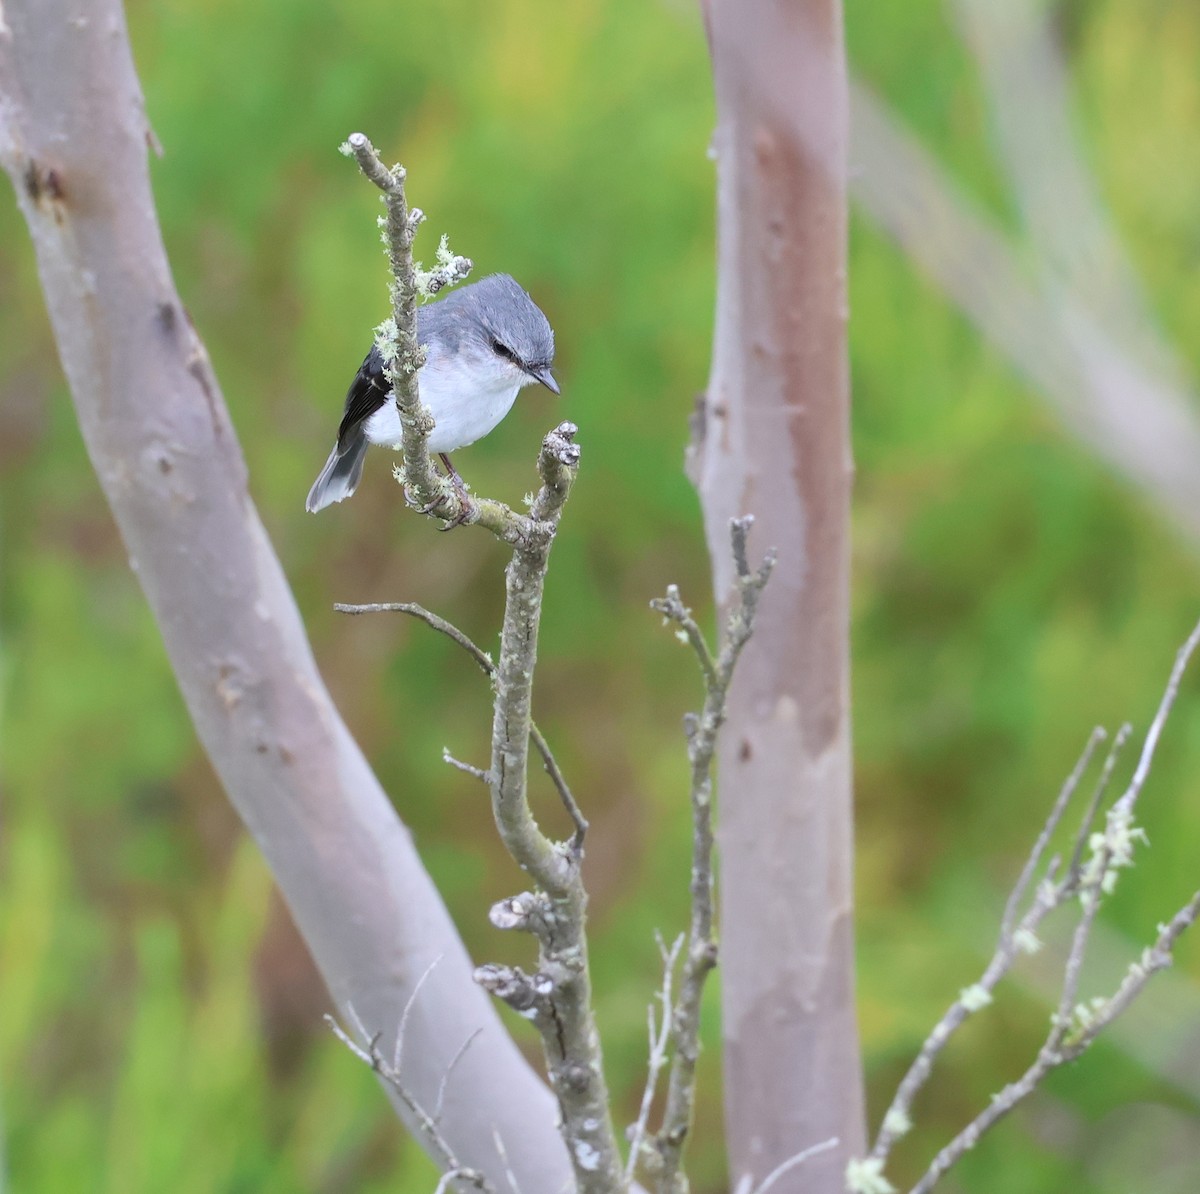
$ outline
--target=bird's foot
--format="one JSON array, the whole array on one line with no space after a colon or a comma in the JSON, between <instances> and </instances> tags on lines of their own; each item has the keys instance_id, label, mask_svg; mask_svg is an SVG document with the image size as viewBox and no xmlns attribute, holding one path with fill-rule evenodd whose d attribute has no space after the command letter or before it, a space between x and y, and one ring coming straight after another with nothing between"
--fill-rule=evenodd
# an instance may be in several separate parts
<instances>
[{"instance_id":1,"label":"bird's foot","mask_svg":"<svg viewBox=\"0 0 1200 1194\"><path fill-rule=\"evenodd\" d=\"M446 521L439 529L444 532L463 524L476 513L477 507L464 480L454 467L446 453L439 453L439 457L446 469L446 478L451 484L458 499L459 511L455 517ZM422 514L434 514L446 501L445 495L440 495L421 509Z\"/></svg>"}]
</instances>

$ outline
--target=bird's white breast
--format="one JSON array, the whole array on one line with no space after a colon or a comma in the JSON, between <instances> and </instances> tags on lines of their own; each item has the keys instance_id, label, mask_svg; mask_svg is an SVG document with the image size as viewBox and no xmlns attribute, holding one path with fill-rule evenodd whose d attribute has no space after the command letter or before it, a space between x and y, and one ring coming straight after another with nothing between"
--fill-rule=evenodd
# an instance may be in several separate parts
<instances>
[{"instance_id":1,"label":"bird's white breast","mask_svg":"<svg viewBox=\"0 0 1200 1194\"><path fill-rule=\"evenodd\" d=\"M426 364L418 374L420 396L434 418L435 426L428 443L429 451L449 453L473 443L493 430L512 408L525 377L520 370L506 362L447 354L430 351ZM402 436L400 418L394 401L390 395L385 404L365 421L364 428L369 442L400 449Z\"/></svg>"}]
</instances>

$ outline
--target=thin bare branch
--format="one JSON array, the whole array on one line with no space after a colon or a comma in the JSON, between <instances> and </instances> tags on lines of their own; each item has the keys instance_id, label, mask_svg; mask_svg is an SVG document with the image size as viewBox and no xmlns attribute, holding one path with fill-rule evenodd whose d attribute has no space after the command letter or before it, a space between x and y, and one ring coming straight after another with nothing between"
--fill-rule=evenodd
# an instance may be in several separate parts
<instances>
[{"instance_id":1,"label":"thin bare branch","mask_svg":"<svg viewBox=\"0 0 1200 1194\"><path fill-rule=\"evenodd\" d=\"M443 1194L452 1183L461 1178L475 1185L473 1179L475 1171L466 1169L456 1168L442 1174L435 1188L434 1194Z\"/></svg>"},{"instance_id":2,"label":"thin bare branch","mask_svg":"<svg viewBox=\"0 0 1200 1194\"><path fill-rule=\"evenodd\" d=\"M911 1190L911 1194L929 1194L939 1180L963 1155L977 1144L982 1135L1037 1089L1050 1071L1076 1059L1096 1040L1100 1033L1140 995L1152 975L1171 964L1173 947L1181 934L1194 923L1200 912L1200 891L1161 929L1155 942L1129 970L1119 987L1112 995L1076 1009L1071 1021L1078 1033L1062 1047L1056 1048L1053 1042L1061 1039L1061 1025L1056 1014L1051 1031L1036 1060L1019 1079L1008 1085L993 1098L989 1106L940 1151L922 1178Z\"/></svg>"},{"instance_id":3,"label":"thin bare branch","mask_svg":"<svg viewBox=\"0 0 1200 1194\"><path fill-rule=\"evenodd\" d=\"M359 604L334 603L334 611L353 615L383 612L399 612L419 619L440 633L444 634L466 651L476 662L484 673L490 677L495 673L495 666L491 656L481 648L468 636L448 621L417 603L406 602Z\"/></svg>"},{"instance_id":4,"label":"thin bare branch","mask_svg":"<svg viewBox=\"0 0 1200 1194\"><path fill-rule=\"evenodd\" d=\"M1086 1023L1081 1025L1077 1034L1068 1038L1062 1053L1062 1063L1073 1061L1092 1044L1101 1031L1129 1007L1155 973L1170 966L1173 961L1173 949L1180 936L1193 925L1200 914L1200 890L1167 923L1161 926L1155 943L1145 951L1137 962L1132 963L1118 988L1111 997L1100 1006L1089 1009Z\"/></svg>"},{"instance_id":5,"label":"thin bare branch","mask_svg":"<svg viewBox=\"0 0 1200 1194\"><path fill-rule=\"evenodd\" d=\"M1009 898L1002 918L1001 937L1006 940L1011 937L1018 913L1034 874L1038 868L1054 832L1061 820L1066 808L1090 765L1096 749L1108 735L1102 727L1096 727L1092 732L1074 768L1061 788L1059 795Z\"/></svg>"},{"instance_id":6,"label":"thin bare branch","mask_svg":"<svg viewBox=\"0 0 1200 1194\"><path fill-rule=\"evenodd\" d=\"M442 960L440 955L431 961L416 983L403 1009L397 1034L392 1065L398 1079L402 1078L403 1053L410 1015L423 987Z\"/></svg>"},{"instance_id":7,"label":"thin bare branch","mask_svg":"<svg viewBox=\"0 0 1200 1194\"><path fill-rule=\"evenodd\" d=\"M783 1162L770 1172L754 1190L752 1194L765 1194L780 1179L794 1168L816 1155L837 1147L840 1142L837 1137L833 1137L805 1149Z\"/></svg>"},{"instance_id":8,"label":"thin bare branch","mask_svg":"<svg viewBox=\"0 0 1200 1194\"><path fill-rule=\"evenodd\" d=\"M565 809L573 824L575 831L571 840L571 851L577 859L582 855L582 849L589 825L573 795L561 770L544 736L535 722L531 720L530 725L531 739L543 761L544 768L556 790Z\"/></svg>"},{"instance_id":9,"label":"thin bare branch","mask_svg":"<svg viewBox=\"0 0 1200 1194\"><path fill-rule=\"evenodd\" d=\"M412 1003L411 998L398 1033L397 1050L393 1064L389 1064L378 1049L379 1034L368 1037L352 1008L350 1015L367 1045L361 1045L341 1027L333 1016L327 1014L323 1017L337 1039L387 1083L409 1110L415 1122L417 1133L435 1161L444 1171L437 1189L442 1192L450 1182L460 1189L470 1187L487 1194L495 1194L495 1188L482 1172L461 1164L439 1127L441 1093L439 1097L438 1116L430 1116L419 1101L401 1080L400 1069L407 1016ZM436 961L422 976L414 988L413 999L434 968ZM461 1048L450 1069L465 1050ZM443 1075L443 1087L449 1075Z\"/></svg>"},{"instance_id":10,"label":"thin bare branch","mask_svg":"<svg viewBox=\"0 0 1200 1194\"><path fill-rule=\"evenodd\" d=\"M1164 693L1143 745L1135 771L1127 789L1117 802L1114 812L1131 811L1149 775L1155 753L1164 727L1177 698L1183 676L1193 655L1200 644L1200 621L1178 652Z\"/></svg>"},{"instance_id":11,"label":"thin bare branch","mask_svg":"<svg viewBox=\"0 0 1200 1194\"><path fill-rule=\"evenodd\" d=\"M475 778L490 787L492 780L490 773L486 770L460 760L453 756L447 748L443 747L442 757L444 762L456 769Z\"/></svg>"},{"instance_id":12,"label":"thin bare branch","mask_svg":"<svg viewBox=\"0 0 1200 1194\"><path fill-rule=\"evenodd\" d=\"M667 1063L673 1016L672 985L678 957L685 939L683 934L678 935L668 950L660 935L656 934L663 963L663 981L658 997L662 1016L657 1018L654 1003L648 1005L648 1039L649 1049L647 1075L637 1119L628 1132L630 1148L625 1171L625 1180L627 1184L633 1180L645 1137L649 1118L661 1071Z\"/></svg>"},{"instance_id":13,"label":"thin bare branch","mask_svg":"<svg viewBox=\"0 0 1200 1194\"><path fill-rule=\"evenodd\" d=\"M662 1125L651 1141L656 1154L655 1177L660 1190L680 1192L687 1188L682 1173L683 1154L694 1112L696 1066L699 1054L700 1008L706 978L718 962L714 926L712 788L712 765L720 728L724 721L728 690L740 653L752 635L758 600L776 562L773 548L757 571L750 571L745 540L754 519L749 515L730 522L731 547L736 573L736 596L725 625L721 648L715 657L675 585L669 586L664 598L652 601L650 606L680 628L679 633L694 651L707 690L702 713L684 718L691 772L691 802L693 818L693 852L691 885L691 920L679 994L673 1011L671 1039L674 1048Z\"/></svg>"},{"instance_id":14,"label":"thin bare branch","mask_svg":"<svg viewBox=\"0 0 1200 1194\"><path fill-rule=\"evenodd\" d=\"M521 1194L516 1179L508 1162L508 1154L502 1137L498 1129L493 1129L493 1138L496 1149L505 1167L507 1180L509 1185L510 1194Z\"/></svg>"},{"instance_id":15,"label":"thin bare branch","mask_svg":"<svg viewBox=\"0 0 1200 1194\"><path fill-rule=\"evenodd\" d=\"M400 612L416 618L449 637L471 655L488 678L494 677L496 668L491 656L481 648L467 635L451 623L416 603L383 603L355 604L335 603L335 611L355 615L380 612ZM575 829L571 848L577 853L581 852L588 825L544 736L532 719L530 727L532 741ZM474 774L468 767L459 768ZM454 760L447 758L454 765L458 765Z\"/></svg>"},{"instance_id":16,"label":"thin bare branch","mask_svg":"<svg viewBox=\"0 0 1200 1194\"><path fill-rule=\"evenodd\" d=\"M452 1058L441 1078L432 1118L435 1123L440 1123L444 1106L448 1086L455 1069L473 1043L477 1040L481 1030L476 1028L466 1039Z\"/></svg>"},{"instance_id":17,"label":"thin bare branch","mask_svg":"<svg viewBox=\"0 0 1200 1194\"><path fill-rule=\"evenodd\" d=\"M510 855L544 891L551 915L519 916L512 900L493 908L493 923L532 931L539 940L539 972L530 977L511 967L486 966L476 969L476 981L531 1019L541 1034L550 1080L559 1097L562 1134L573 1162L578 1194L607 1194L621 1185L621 1166L603 1071L600 1042L592 1008L586 933L586 895L579 870L583 819L578 817L573 846L556 845L542 831L529 804L527 787L528 749L532 732L531 703L544 584L553 538L580 461L574 424L564 423L544 439L538 463L542 484L529 513L530 532L517 543L506 573L506 599L499 656L493 679L495 692L490 773L493 814L499 834Z\"/></svg>"},{"instance_id":18,"label":"thin bare branch","mask_svg":"<svg viewBox=\"0 0 1200 1194\"><path fill-rule=\"evenodd\" d=\"M1088 806L1078 828L1066 874L1066 880L1069 884L1068 893L1073 893L1076 888L1081 868L1081 859L1097 815L1107 793L1117 761L1132 731L1132 727L1128 722L1121 726L1111 745Z\"/></svg>"}]
</instances>

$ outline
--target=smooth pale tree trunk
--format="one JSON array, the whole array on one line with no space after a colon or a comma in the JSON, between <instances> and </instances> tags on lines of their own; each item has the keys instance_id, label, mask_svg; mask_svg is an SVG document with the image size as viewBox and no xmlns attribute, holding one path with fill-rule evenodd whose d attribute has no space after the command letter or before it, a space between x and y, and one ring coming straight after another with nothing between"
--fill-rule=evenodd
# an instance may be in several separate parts
<instances>
[{"instance_id":1,"label":"smooth pale tree trunk","mask_svg":"<svg viewBox=\"0 0 1200 1194\"><path fill-rule=\"evenodd\" d=\"M727 605L732 577L726 544L730 517L754 513L756 552L777 545L779 560L733 686L720 752L721 959L726 1115L732 1184L749 1175L757 1182L799 1151L836 1136L841 1144L786 1172L773 1191L841 1191L847 1157L863 1152L863 1108L854 998L852 918L852 795L849 710L848 523L851 482L846 278L848 101L840 6L835 0L708 0L704 5L717 101L718 287L714 356L691 463L704 509L718 603Z\"/></svg>"},{"instance_id":2,"label":"smooth pale tree trunk","mask_svg":"<svg viewBox=\"0 0 1200 1194\"><path fill-rule=\"evenodd\" d=\"M555 1127L556 1101L516 1050L487 997L471 981L471 962L402 825L334 707L315 666L293 597L248 493L244 461L208 359L175 290L156 218L146 164L150 133L118 0L4 0L0 12L0 156L30 229L46 303L89 453L155 617L196 729L232 802L262 850L344 1020L354 1013L390 1059L400 1017L418 979L433 966L408 1019L403 1074L404 1082L430 1111L451 1059L473 1032L480 1031L450 1078L441 1127L462 1162L486 1170L498 1190L509 1186L492 1134L498 1131L523 1194L558 1194L571 1183L571 1168ZM254 170L254 145L230 146Z\"/></svg>"}]
</instances>

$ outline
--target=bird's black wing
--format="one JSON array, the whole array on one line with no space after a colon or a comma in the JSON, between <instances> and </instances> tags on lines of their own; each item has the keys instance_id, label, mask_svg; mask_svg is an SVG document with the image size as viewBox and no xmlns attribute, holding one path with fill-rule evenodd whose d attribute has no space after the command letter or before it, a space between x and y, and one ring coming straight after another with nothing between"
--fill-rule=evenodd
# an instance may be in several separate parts
<instances>
[{"instance_id":1,"label":"bird's black wing","mask_svg":"<svg viewBox=\"0 0 1200 1194\"><path fill-rule=\"evenodd\" d=\"M392 391L385 375L383 359L377 347L373 345L352 382L347 394L343 416L338 432L338 447L343 450L362 423L392 398Z\"/></svg>"}]
</instances>

